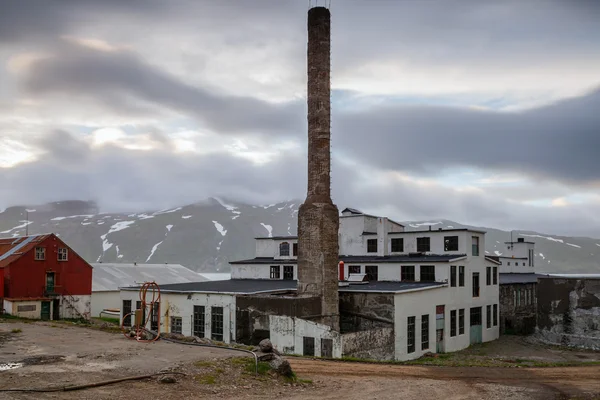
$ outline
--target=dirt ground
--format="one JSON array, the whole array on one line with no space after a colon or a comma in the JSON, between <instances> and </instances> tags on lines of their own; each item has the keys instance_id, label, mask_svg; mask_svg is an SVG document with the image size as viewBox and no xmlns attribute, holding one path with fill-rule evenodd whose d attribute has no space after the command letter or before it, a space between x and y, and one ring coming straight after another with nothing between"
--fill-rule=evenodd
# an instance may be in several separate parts
<instances>
[{"instance_id":1,"label":"dirt ground","mask_svg":"<svg viewBox=\"0 0 600 400\"><path fill-rule=\"evenodd\" d=\"M12 388L40 388L88 383L167 370L183 372L176 384L163 384L154 379L127 382L74 392L42 393L16 393L0 392L0 399L106 399L123 398L132 400L153 398L170 399L191 398L250 399L334 399L342 397L349 400L368 399L512 399L600 399L600 365L542 368L520 367L517 362L512 368L486 367L447 367L356 363L290 358L292 366L300 380L294 383L268 375L255 375L246 370L248 366L242 353L221 349L188 346L164 342L140 343L127 339L122 335L55 323L27 323L10 321L0 324L0 390ZM499 341L480 346L456 354L459 359L474 357L485 359L508 358L554 362L570 362L600 360L600 353L565 350L533 343L524 338L504 337ZM17 368L1 370L7 363L16 363Z\"/></svg>"}]
</instances>

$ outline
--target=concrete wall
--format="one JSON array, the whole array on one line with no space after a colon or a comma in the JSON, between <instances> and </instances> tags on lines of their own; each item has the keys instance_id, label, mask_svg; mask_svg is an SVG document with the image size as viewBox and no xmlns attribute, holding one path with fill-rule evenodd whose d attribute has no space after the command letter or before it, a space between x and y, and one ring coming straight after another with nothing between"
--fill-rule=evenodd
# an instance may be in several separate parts
<instances>
[{"instance_id":1,"label":"concrete wall","mask_svg":"<svg viewBox=\"0 0 600 400\"><path fill-rule=\"evenodd\" d=\"M230 343L235 341L236 323L236 318L235 314L236 306L236 298L232 295L206 294L195 293L169 293L161 292L160 312L161 316L160 332L171 332L171 317L180 317L182 320L182 334L189 336L193 336L193 314L194 306L205 306L205 337L212 338L212 311L211 307L223 307L223 342ZM139 301L139 293L136 291L126 291L122 290L120 293L121 305L123 300L132 300L132 311L136 306L136 301ZM121 309L121 322L123 317L123 312L122 307L118 307Z\"/></svg>"},{"instance_id":2,"label":"concrete wall","mask_svg":"<svg viewBox=\"0 0 600 400\"><path fill-rule=\"evenodd\" d=\"M557 344L595 349L600 349L600 279L587 279L541 278L538 281L538 330L537 335L543 340Z\"/></svg>"},{"instance_id":3,"label":"concrete wall","mask_svg":"<svg viewBox=\"0 0 600 400\"><path fill-rule=\"evenodd\" d=\"M500 250L502 254L500 260L502 264L500 267L500 273L534 273L535 271L534 242L511 242L503 244L504 250Z\"/></svg>"},{"instance_id":4,"label":"concrete wall","mask_svg":"<svg viewBox=\"0 0 600 400\"><path fill-rule=\"evenodd\" d=\"M482 323L481 333L483 343L499 338L499 326L491 323L491 328L487 328L487 305L492 305L492 319L493 317L493 305L499 303L499 292L498 285L486 285L485 268L487 264L482 262L481 257L470 257L465 264L465 287L445 287L414 292L395 294L395 356L396 360L403 360L416 359L428 352L436 353L436 306L445 305L444 324L444 352L451 352L467 348L470 344L470 308L475 307L482 307L481 317ZM408 318L413 316L416 320L415 325L415 351L408 354L407 343L407 332ZM421 315L429 315L429 349L421 349ZM472 275L475 271L480 273L480 297L472 297ZM465 309L465 332L461 335L458 328L458 314L460 309ZM456 336L450 337L451 313L452 309L457 311L456 325Z\"/></svg>"},{"instance_id":5,"label":"concrete wall","mask_svg":"<svg viewBox=\"0 0 600 400\"><path fill-rule=\"evenodd\" d=\"M120 293L117 289L117 291L92 292L91 301L91 317L99 317L102 310L107 309L121 309L121 304Z\"/></svg>"},{"instance_id":6,"label":"concrete wall","mask_svg":"<svg viewBox=\"0 0 600 400\"><path fill-rule=\"evenodd\" d=\"M279 296L259 295L255 296L249 295L247 296L238 296L236 299L236 340L240 343L257 345L263 338L270 338L270 316L274 315L294 317L315 315L316 316L321 314L321 300L316 297Z\"/></svg>"},{"instance_id":7,"label":"concrete wall","mask_svg":"<svg viewBox=\"0 0 600 400\"><path fill-rule=\"evenodd\" d=\"M59 302L59 315L60 319L78 319L80 318L89 319L91 314L91 296L82 295L84 296L73 296L68 299L62 296L56 298ZM23 318L41 319L41 308L42 300L9 301L5 299L3 302L3 307L6 313ZM55 319L54 312L53 300L44 300L50 302L50 320ZM33 306L36 308L32 310L23 311L23 307L30 308L27 306Z\"/></svg>"},{"instance_id":8,"label":"concrete wall","mask_svg":"<svg viewBox=\"0 0 600 400\"><path fill-rule=\"evenodd\" d=\"M256 240L256 257L272 257L284 259L295 259L298 257L293 255L293 243L297 243L299 241L297 239L293 239L260 239ZM289 256L281 256L279 252L280 246L282 242L288 242L290 247Z\"/></svg>"},{"instance_id":9,"label":"concrete wall","mask_svg":"<svg viewBox=\"0 0 600 400\"><path fill-rule=\"evenodd\" d=\"M382 327L392 328L394 324L388 324L360 317L352 314L362 314L367 316L390 321L393 321L395 313L394 295L382 293L356 293L340 292L340 312L342 316L342 333L369 330Z\"/></svg>"},{"instance_id":10,"label":"concrete wall","mask_svg":"<svg viewBox=\"0 0 600 400\"><path fill-rule=\"evenodd\" d=\"M536 324L537 296L536 283L530 283L526 284L504 284L500 286L500 331L504 334L531 334L535 332Z\"/></svg>"},{"instance_id":11,"label":"concrete wall","mask_svg":"<svg viewBox=\"0 0 600 400\"><path fill-rule=\"evenodd\" d=\"M383 360L394 360L394 353L395 338L393 328L380 328L363 331L342 334L342 355L345 357L351 357L364 359Z\"/></svg>"},{"instance_id":12,"label":"concrete wall","mask_svg":"<svg viewBox=\"0 0 600 400\"><path fill-rule=\"evenodd\" d=\"M346 255L362 255L366 254L366 246L362 234L365 230L365 216L360 215L356 216L340 217L339 238L339 254Z\"/></svg>"},{"instance_id":13,"label":"concrete wall","mask_svg":"<svg viewBox=\"0 0 600 400\"><path fill-rule=\"evenodd\" d=\"M324 356L321 346L321 339L330 339L333 341L332 358L340 358L342 355L342 346L341 335L337 332L332 330L330 326L321 324L315 322L293 317L270 315L269 320L271 334L270 339L274 346L283 353L288 354L304 354L304 337L309 337L314 338L314 356L320 357Z\"/></svg>"},{"instance_id":14,"label":"concrete wall","mask_svg":"<svg viewBox=\"0 0 600 400\"><path fill-rule=\"evenodd\" d=\"M23 318L36 319L41 319L41 301L37 300L25 301L10 301L5 299L3 302L3 307L5 312L11 315ZM28 311L19 311L19 306L31 307L35 307L35 309ZM51 314L52 312L52 306L51 308Z\"/></svg>"},{"instance_id":15,"label":"concrete wall","mask_svg":"<svg viewBox=\"0 0 600 400\"><path fill-rule=\"evenodd\" d=\"M231 272L231 279L270 279L270 269L271 265L279 265L274 263L272 264L246 264L232 265ZM280 272L280 279L283 279L283 265L292 265L293 267L294 275L293 279L297 281L297 264L295 263L293 264L279 264Z\"/></svg>"}]
</instances>

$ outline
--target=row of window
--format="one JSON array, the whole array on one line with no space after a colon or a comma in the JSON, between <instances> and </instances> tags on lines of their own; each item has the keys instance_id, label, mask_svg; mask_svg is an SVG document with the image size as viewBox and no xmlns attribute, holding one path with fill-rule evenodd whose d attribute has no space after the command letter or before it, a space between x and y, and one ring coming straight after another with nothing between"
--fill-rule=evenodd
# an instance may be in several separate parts
<instances>
[{"instance_id":1,"label":"row of window","mask_svg":"<svg viewBox=\"0 0 600 400\"><path fill-rule=\"evenodd\" d=\"M453 251L459 251L459 236L444 236L444 252ZM416 239L417 243L417 252L431 252L431 237L419 237ZM400 253L404 252L404 238L391 238L391 253ZM376 253L378 250L378 239L367 239L367 253ZM479 256L479 237L473 235L472 240L472 256Z\"/></svg>"},{"instance_id":2,"label":"row of window","mask_svg":"<svg viewBox=\"0 0 600 400\"><path fill-rule=\"evenodd\" d=\"M46 248L44 247L36 247L35 250L35 260L40 260L38 261L46 260ZM66 248L58 248L57 255L57 260L60 261L68 261L68 249Z\"/></svg>"},{"instance_id":3,"label":"row of window","mask_svg":"<svg viewBox=\"0 0 600 400\"><path fill-rule=\"evenodd\" d=\"M514 266L519 266L519 262L514 262ZM511 262L509 262L511 261L507 262L507 266L511 266ZM522 266L526 266L526 263L524 262L523 261ZM530 263L531 265L531 262Z\"/></svg>"},{"instance_id":4,"label":"row of window","mask_svg":"<svg viewBox=\"0 0 600 400\"><path fill-rule=\"evenodd\" d=\"M283 268L283 280L293 280L294 278L294 270L293 266L289 265L284 265ZM270 267L270 279L281 279L281 266L277 265Z\"/></svg>"},{"instance_id":5,"label":"row of window","mask_svg":"<svg viewBox=\"0 0 600 400\"><path fill-rule=\"evenodd\" d=\"M211 307L211 340L223 341L223 307ZM192 318L192 331L193 335L201 338L205 338L205 306L199 306L195 305ZM132 320L132 300L123 300L122 305L123 317L123 326L131 326ZM150 329L154 331L158 331L158 317L160 313L160 304L155 302L153 308L150 309L151 314L150 323ZM175 333L182 334L182 317L172 316L170 320L170 332ZM141 301L136 301L136 311L142 308ZM146 311L144 308L142 311L142 320L146 320Z\"/></svg>"},{"instance_id":6,"label":"row of window","mask_svg":"<svg viewBox=\"0 0 600 400\"><path fill-rule=\"evenodd\" d=\"M513 293L513 297L514 305L518 307L531 305L535 303L534 294L533 290L530 288L525 288L523 289L516 289Z\"/></svg>"},{"instance_id":7,"label":"row of window","mask_svg":"<svg viewBox=\"0 0 600 400\"><path fill-rule=\"evenodd\" d=\"M279 246L279 255L282 256L290 256L290 246L289 242L281 242ZM293 256L297 256L298 254L298 243L293 243L292 252L293 250Z\"/></svg>"},{"instance_id":8,"label":"row of window","mask_svg":"<svg viewBox=\"0 0 600 400\"><path fill-rule=\"evenodd\" d=\"M465 334L465 309L450 310L450 336L455 337L459 335ZM415 352L416 346L416 316L410 316L407 320L407 353L411 353ZM421 351L429 349L430 344L429 325L430 327L429 314L421 315ZM498 304L486 305L486 328L491 328L498 325ZM470 326L482 325L481 307L474 307L470 309Z\"/></svg>"}]
</instances>

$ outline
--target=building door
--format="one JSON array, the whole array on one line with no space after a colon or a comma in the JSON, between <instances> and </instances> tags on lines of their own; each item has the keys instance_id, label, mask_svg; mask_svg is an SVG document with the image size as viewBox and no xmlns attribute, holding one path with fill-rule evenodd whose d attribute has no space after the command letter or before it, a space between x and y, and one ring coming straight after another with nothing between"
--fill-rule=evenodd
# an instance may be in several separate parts
<instances>
[{"instance_id":1,"label":"building door","mask_svg":"<svg viewBox=\"0 0 600 400\"><path fill-rule=\"evenodd\" d=\"M152 306L151 315L151 324L150 329L155 332L158 332L159 328L158 319L159 321L160 309L160 304L159 302L155 302Z\"/></svg>"},{"instance_id":2,"label":"building door","mask_svg":"<svg viewBox=\"0 0 600 400\"><path fill-rule=\"evenodd\" d=\"M55 284L55 273L53 272L49 272L47 273L46 274L46 292L48 293L52 293L54 292Z\"/></svg>"},{"instance_id":3,"label":"building door","mask_svg":"<svg viewBox=\"0 0 600 400\"><path fill-rule=\"evenodd\" d=\"M44 320L50 320L51 304L49 301L42 301L41 304L41 319Z\"/></svg>"},{"instance_id":4,"label":"building door","mask_svg":"<svg viewBox=\"0 0 600 400\"><path fill-rule=\"evenodd\" d=\"M474 307L470 309L470 344L482 343L482 307Z\"/></svg>"},{"instance_id":5,"label":"building door","mask_svg":"<svg viewBox=\"0 0 600 400\"><path fill-rule=\"evenodd\" d=\"M444 353L444 338L445 316L445 305L437 305L436 308L436 353Z\"/></svg>"},{"instance_id":6,"label":"building door","mask_svg":"<svg viewBox=\"0 0 600 400\"><path fill-rule=\"evenodd\" d=\"M54 299L53 302L52 319L55 320L59 320L60 318L60 300L58 299Z\"/></svg>"}]
</instances>

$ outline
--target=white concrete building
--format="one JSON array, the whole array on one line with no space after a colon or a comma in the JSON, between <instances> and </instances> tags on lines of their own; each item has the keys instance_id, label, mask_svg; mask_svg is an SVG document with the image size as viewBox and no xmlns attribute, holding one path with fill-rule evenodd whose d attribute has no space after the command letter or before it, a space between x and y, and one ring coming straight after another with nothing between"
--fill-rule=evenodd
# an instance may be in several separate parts
<instances>
[{"instance_id":1,"label":"white concrete building","mask_svg":"<svg viewBox=\"0 0 600 400\"><path fill-rule=\"evenodd\" d=\"M165 284L206 281L207 279L201 275L179 264L153 264L121 263L93 263L91 307L92 317L99 317L103 311L108 311L107 315L118 315L121 305L119 288L125 286L132 286L154 281L160 284Z\"/></svg>"}]
</instances>

